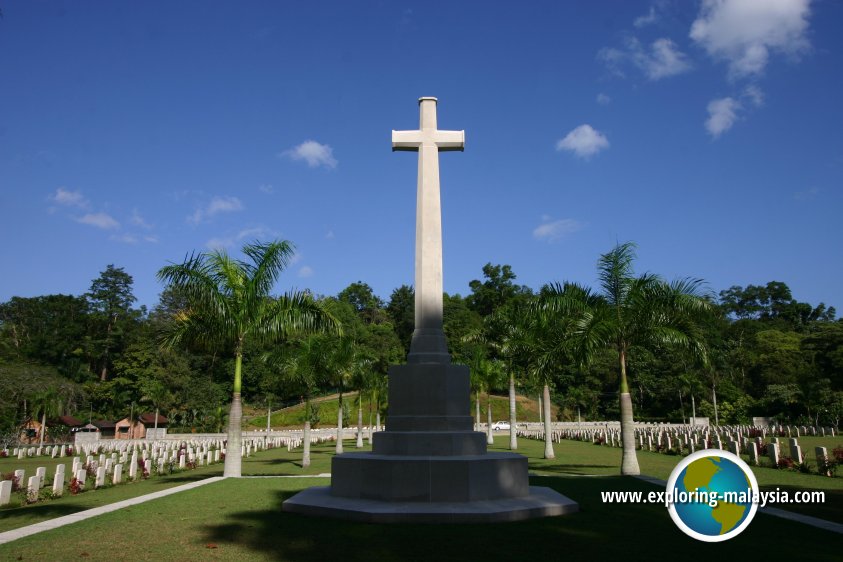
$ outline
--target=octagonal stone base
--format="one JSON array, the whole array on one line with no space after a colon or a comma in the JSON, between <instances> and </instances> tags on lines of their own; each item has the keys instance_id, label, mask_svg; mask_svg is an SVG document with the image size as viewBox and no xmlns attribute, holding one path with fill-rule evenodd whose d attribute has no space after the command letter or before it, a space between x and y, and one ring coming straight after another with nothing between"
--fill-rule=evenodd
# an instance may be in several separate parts
<instances>
[{"instance_id":1,"label":"octagonal stone base","mask_svg":"<svg viewBox=\"0 0 843 562\"><path fill-rule=\"evenodd\" d=\"M338 518L362 522L383 523L437 523L441 524L507 522L574 513L579 510L577 503L549 488L531 486L527 495L515 498L462 502L395 502L333 496L329 487L313 487L299 493L282 504L282 511L313 516Z\"/></svg>"}]
</instances>

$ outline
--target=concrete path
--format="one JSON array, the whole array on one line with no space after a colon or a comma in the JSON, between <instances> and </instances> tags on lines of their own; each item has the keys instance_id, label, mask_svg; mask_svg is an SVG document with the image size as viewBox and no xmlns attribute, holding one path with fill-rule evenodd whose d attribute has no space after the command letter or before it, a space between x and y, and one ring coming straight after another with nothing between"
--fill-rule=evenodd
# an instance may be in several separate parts
<instances>
[{"instance_id":1,"label":"concrete path","mask_svg":"<svg viewBox=\"0 0 843 562\"><path fill-rule=\"evenodd\" d=\"M0 533L0 545L23 537L60 527L113 511L170 495L176 493L223 480L225 477L212 477L206 479L118 502L45 521L16 529ZM244 476L241 478L330 478L330 472L314 475L287 476L283 475L257 476Z\"/></svg>"},{"instance_id":2,"label":"concrete path","mask_svg":"<svg viewBox=\"0 0 843 562\"><path fill-rule=\"evenodd\" d=\"M4 544L24 537L48 530L57 528L130 506L139 504L222 480L224 477L213 477L179 486L157 492L121 501L49 520L12 530L0 533L0 544Z\"/></svg>"},{"instance_id":3,"label":"concrete path","mask_svg":"<svg viewBox=\"0 0 843 562\"><path fill-rule=\"evenodd\" d=\"M839 534L843 534L843 524L833 522L814 517L793 512L773 507L759 507L758 512L789 520L795 521ZM636 478L661 487L666 487L667 482L650 476L640 475Z\"/></svg>"}]
</instances>

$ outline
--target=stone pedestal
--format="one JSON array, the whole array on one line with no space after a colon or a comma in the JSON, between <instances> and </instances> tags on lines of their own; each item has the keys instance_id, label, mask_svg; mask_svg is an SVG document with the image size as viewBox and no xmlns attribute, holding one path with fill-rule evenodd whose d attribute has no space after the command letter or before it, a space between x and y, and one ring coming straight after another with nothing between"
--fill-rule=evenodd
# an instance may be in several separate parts
<instances>
[{"instance_id":1,"label":"stone pedestal","mask_svg":"<svg viewBox=\"0 0 843 562\"><path fill-rule=\"evenodd\" d=\"M579 507L576 503L552 490L529 486L527 458L513 453L487 453L484 433L472 431L473 420L470 415L470 376L468 367L441 363L412 363L393 367L389 371L389 395L390 413L385 431L373 434L373 453L347 453L335 456L332 462L332 482L330 487L312 488L284 502L283 511L374 522L476 522L509 521L576 512Z\"/></svg>"}]
</instances>

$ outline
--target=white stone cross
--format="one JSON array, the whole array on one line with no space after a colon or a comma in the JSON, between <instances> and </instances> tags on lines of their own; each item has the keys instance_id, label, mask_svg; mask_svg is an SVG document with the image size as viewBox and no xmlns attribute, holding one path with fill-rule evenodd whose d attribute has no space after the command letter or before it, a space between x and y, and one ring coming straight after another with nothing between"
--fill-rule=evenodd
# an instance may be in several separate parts
<instances>
[{"instance_id":1,"label":"white stone cross","mask_svg":"<svg viewBox=\"0 0 843 562\"><path fill-rule=\"evenodd\" d=\"M415 327L407 363L451 363L443 328L442 236L438 152L443 151L462 151L464 147L464 131L446 131L437 129L437 97L423 97L419 99L420 113L420 129L412 131L392 131L392 151L419 151L418 168L415 262Z\"/></svg>"}]
</instances>

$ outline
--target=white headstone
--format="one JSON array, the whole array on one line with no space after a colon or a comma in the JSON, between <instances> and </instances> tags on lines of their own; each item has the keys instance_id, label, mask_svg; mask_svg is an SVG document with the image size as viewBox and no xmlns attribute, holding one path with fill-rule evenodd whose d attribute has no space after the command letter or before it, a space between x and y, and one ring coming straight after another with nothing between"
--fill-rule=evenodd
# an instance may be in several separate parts
<instances>
[{"instance_id":1,"label":"white headstone","mask_svg":"<svg viewBox=\"0 0 843 562\"><path fill-rule=\"evenodd\" d=\"M101 466L97 468L95 483L95 488L102 487L105 483L106 470L105 466Z\"/></svg>"},{"instance_id":2,"label":"white headstone","mask_svg":"<svg viewBox=\"0 0 843 562\"><path fill-rule=\"evenodd\" d=\"M773 464L774 468L778 468L779 456L779 444L775 443L770 443L767 447L769 456Z\"/></svg>"},{"instance_id":3,"label":"white headstone","mask_svg":"<svg viewBox=\"0 0 843 562\"><path fill-rule=\"evenodd\" d=\"M56 468L53 481L52 491L54 495L59 496L63 493L65 470L65 464L59 464Z\"/></svg>"},{"instance_id":4,"label":"white headstone","mask_svg":"<svg viewBox=\"0 0 843 562\"><path fill-rule=\"evenodd\" d=\"M112 483L116 485L121 483L122 479L122 471L123 465L119 463L114 466L114 470L112 478Z\"/></svg>"},{"instance_id":5,"label":"white headstone","mask_svg":"<svg viewBox=\"0 0 843 562\"><path fill-rule=\"evenodd\" d=\"M0 484L0 506L3 506L9 504L11 500L11 495L13 482L10 480L3 480Z\"/></svg>"}]
</instances>

